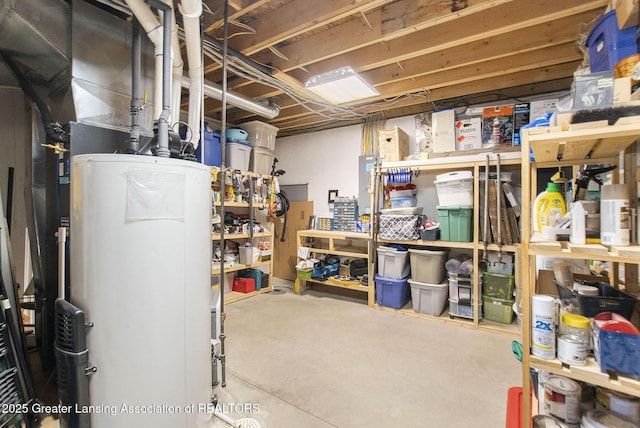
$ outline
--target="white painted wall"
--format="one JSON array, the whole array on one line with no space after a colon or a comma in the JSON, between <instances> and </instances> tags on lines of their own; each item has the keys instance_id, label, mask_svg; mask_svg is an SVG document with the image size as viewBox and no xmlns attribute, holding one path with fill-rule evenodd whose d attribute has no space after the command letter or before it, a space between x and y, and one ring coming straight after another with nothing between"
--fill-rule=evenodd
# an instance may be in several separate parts
<instances>
[{"instance_id":1,"label":"white painted wall","mask_svg":"<svg viewBox=\"0 0 640 428\"><path fill-rule=\"evenodd\" d=\"M338 189L339 196L358 197L358 158L361 153L361 125L350 126L300 135L281 138L277 138L275 148L275 155L279 162L277 167L286 171L286 174L280 177L280 183L285 185L302 184L308 184L308 192L309 200L314 202L314 214L318 217L332 217L328 202L328 190ZM409 136L409 146L411 151L415 144L415 123L414 116L408 116L388 120L384 128L397 126L406 132Z\"/></svg>"}]
</instances>

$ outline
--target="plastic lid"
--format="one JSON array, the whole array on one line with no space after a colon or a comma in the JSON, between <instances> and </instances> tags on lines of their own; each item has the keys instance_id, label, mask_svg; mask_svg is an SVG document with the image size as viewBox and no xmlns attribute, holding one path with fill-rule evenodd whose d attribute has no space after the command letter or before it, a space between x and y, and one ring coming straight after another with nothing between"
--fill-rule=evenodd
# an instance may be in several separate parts
<instances>
[{"instance_id":1,"label":"plastic lid","mask_svg":"<svg viewBox=\"0 0 640 428\"><path fill-rule=\"evenodd\" d=\"M562 321L565 325L576 328L589 328L589 319L581 315L570 313L566 313L562 315Z\"/></svg>"},{"instance_id":2,"label":"plastic lid","mask_svg":"<svg viewBox=\"0 0 640 428\"><path fill-rule=\"evenodd\" d=\"M561 189L560 188L559 184L553 182L549 182L547 185L546 191L549 192L560 192Z\"/></svg>"},{"instance_id":3,"label":"plastic lid","mask_svg":"<svg viewBox=\"0 0 640 428\"><path fill-rule=\"evenodd\" d=\"M588 296L599 296L599 290L597 287L593 286L583 285L579 285L577 288L578 294Z\"/></svg>"}]
</instances>

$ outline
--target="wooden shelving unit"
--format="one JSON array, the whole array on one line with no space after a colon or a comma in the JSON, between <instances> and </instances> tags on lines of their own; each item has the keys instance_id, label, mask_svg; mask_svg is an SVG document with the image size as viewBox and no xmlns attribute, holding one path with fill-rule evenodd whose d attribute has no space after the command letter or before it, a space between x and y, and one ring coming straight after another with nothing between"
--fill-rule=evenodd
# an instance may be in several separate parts
<instances>
[{"instance_id":1,"label":"wooden shelving unit","mask_svg":"<svg viewBox=\"0 0 640 428\"><path fill-rule=\"evenodd\" d=\"M362 258L369 261L371 254L371 241L369 235L365 233L333 231L313 230L302 230L297 232L297 248L308 248L310 253L357 258ZM369 286L363 286L357 283L349 284L333 281L330 279L323 281L311 279L304 279L296 278L294 285L294 290L297 295L310 284L314 283L364 292L368 294L368 305L373 306L376 296L372 293L371 286L372 281L371 270L369 267ZM303 260L298 257L298 261Z\"/></svg>"},{"instance_id":2,"label":"wooden shelving unit","mask_svg":"<svg viewBox=\"0 0 640 428\"><path fill-rule=\"evenodd\" d=\"M530 197L523 197L521 226L522 230L522 248L521 269L523 273L523 304L522 327L523 362L522 366L523 396L528 397L531 391L530 378L530 368L542 370L635 396L640 398L640 382L623 376L613 377L606 373L602 373L597 362L590 358L586 366L569 366L556 360L544 360L531 355L531 296L536 293L536 256L551 256L573 259L598 260L635 265L640 264L640 246L608 247L601 245L574 245L545 240L531 230L531 202L535 198L537 171L541 168L556 168L560 166L578 166L586 164L605 163L618 165L621 158L625 159L624 171L626 176L632 176L627 183L630 187L630 194L636 195L635 173L637 154L627 155L631 147L640 135L640 117L631 118L622 118L614 126L602 125L588 128L563 131L557 128L535 128L525 133L522 144L522 180L523 196L526 188ZM529 401L524 399L523 421L529 421L536 410L531 407ZM627 287L627 292L638 294L636 277L636 286ZM531 148L536 162L531 162L529 155ZM612 272L615 283L616 273ZM626 151L625 156L619 156Z\"/></svg>"},{"instance_id":3,"label":"wooden shelving unit","mask_svg":"<svg viewBox=\"0 0 640 428\"><path fill-rule=\"evenodd\" d=\"M212 275L219 277L222 273L226 274L240 271L248 268L257 269L262 267L266 267L269 273L269 280L267 284L261 284L261 289L248 293L242 293L234 291L225 291L224 296L225 303L231 303L257 295L272 291L273 259L272 254L268 260L255 262L249 265L242 264L238 264L228 267L212 269ZM266 232L246 233L225 233L224 236L225 241L231 241L243 244L246 242L259 241L269 241L271 250L273 251L274 245L273 225L269 222L270 231ZM251 204L246 202L224 201L225 212L227 208L235 212L247 212L251 209L256 210L263 210L268 207L268 203L257 203ZM212 233L212 242L220 241L222 237L220 233ZM250 179L255 180L259 175L252 173L242 172L243 176L250 176ZM265 182L272 180L270 176L260 175ZM221 205L218 200L213 206L220 207ZM219 185L215 181L214 186ZM213 289L219 288L214 286Z\"/></svg>"},{"instance_id":4,"label":"wooden shelving unit","mask_svg":"<svg viewBox=\"0 0 640 428\"><path fill-rule=\"evenodd\" d=\"M502 152L478 152L467 155L442 157L424 160L382 163L377 172L384 174L391 170L398 168L410 168L426 174L438 174L446 172L463 170L471 171L474 178L473 185L473 207L481 207L480 192L481 176L487 164L487 155L489 159L489 165L494 172L499 158L502 171L519 172L521 161L520 151L509 150ZM519 335L519 331L515 317L511 324L504 324L481 319L479 315L481 310L482 302L480 286L477 275L474 275L473 297L474 305L474 318L470 319L455 317L451 319L446 309L441 316L435 317L414 312L410 304L404 308L397 310L376 305L372 305L377 309L396 312L412 316L458 325L464 327L483 330L513 336ZM433 248L464 249L470 251L475 264L474 271L479 272L479 265L485 246L481 241L480 232L482 226L480 220L480 209L473 209L473 236L471 242L454 242L438 240L434 241L417 240L407 241L376 238L377 245L385 245L393 243L419 248ZM500 251L513 254L516 268L516 283L520 283L518 266L515 262L519 256L520 245L507 245L487 244L486 251ZM375 275L370 275L371 294L375 294Z\"/></svg>"}]
</instances>

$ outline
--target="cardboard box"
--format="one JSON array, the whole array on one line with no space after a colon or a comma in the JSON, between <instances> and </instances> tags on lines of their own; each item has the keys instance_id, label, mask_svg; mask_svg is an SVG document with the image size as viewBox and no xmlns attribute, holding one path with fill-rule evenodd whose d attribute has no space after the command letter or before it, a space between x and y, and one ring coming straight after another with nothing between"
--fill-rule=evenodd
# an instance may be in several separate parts
<instances>
[{"instance_id":1,"label":"cardboard box","mask_svg":"<svg viewBox=\"0 0 640 428\"><path fill-rule=\"evenodd\" d=\"M530 102L530 120L532 121L540 117L545 116L548 112L552 112L556 110L556 105L560 98L552 98L550 99L536 100Z\"/></svg>"},{"instance_id":2,"label":"cardboard box","mask_svg":"<svg viewBox=\"0 0 640 428\"><path fill-rule=\"evenodd\" d=\"M631 77L622 77L614 79L614 85L613 104L625 103L631 101Z\"/></svg>"},{"instance_id":3,"label":"cardboard box","mask_svg":"<svg viewBox=\"0 0 640 428\"><path fill-rule=\"evenodd\" d=\"M455 111L451 109L432 113L432 130L433 134L432 151L434 153L441 153L452 152L456 150L456 137L454 124L455 120Z\"/></svg>"},{"instance_id":4,"label":"cardboard box","mask_svg":"<svg viewBox=\"0 0 640 428\"><path fill-rule=\"evenodd\" d=\"M512 146L521 146L520 136L519 132L522 127L530 123L530 112L531 110L530 103L519 103L514 105L513 110L513 139Z\"/></svg>"},{"instance_id":5,"label":"cardboard box","mask_svg":"<svg viewBox=\"0 0 640 428\"><path fill-rule=\"evenodd\" d=\"M558 296L557 285L553 282L554 276L554 272L550 270L539 270L536 289L536 294L543 294L553 296ZM575 280L580 280L597 281L609 284L609 277L599 277L590 275L586 275L574 273L573 276Z\"/></svg>"},{"instance_id":6,"label":"cardboard box","mask_svg":"<svg viewBox=\"0 0 640 428\"><path fill-rule=\"evenodd\" d=\"M640 25L640 0L615 0L614 7L616 10L616 15L619 29L624 29Z\"/></svg>"},{"instance_id":7,"label":"cardboard box","mask_svg":"<svg viewBox=\"0 0 640 428\"><path fill-rule=\"evenodd\" d=\"M378 132L378 152L382 161L387 162L402 161L409 153L409 135L397 126L390 129L383 129Z\"/></svg>"},{"instance_id":8,"label":"cardboard box","mask_svg":"<svg viewBox=\"0 0 640 428\"><path fill-rule=\"evenodd\" d=\"M501 106L483 108L482 135L483 146L489 148L501 145L511 145L513 136L513 105L505 105Z\"/></svg>"},{"instance_id":9,"label":"cardboard box","mask_svg":"<svg viewBox=\"0 0 640 428\"><path fill-rule=\"evenodd\" d=\"M458 151L462 151L478 149L482 149L482 120L479 118L472 118L457 120L455 123L456 149Z\"/></svg>"}]
</instances>

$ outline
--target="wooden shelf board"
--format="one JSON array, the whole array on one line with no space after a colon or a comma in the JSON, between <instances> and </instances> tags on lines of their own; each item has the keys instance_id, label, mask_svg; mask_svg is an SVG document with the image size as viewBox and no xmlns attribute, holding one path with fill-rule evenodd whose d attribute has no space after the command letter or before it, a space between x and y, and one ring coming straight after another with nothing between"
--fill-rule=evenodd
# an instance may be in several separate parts
<instances>
[{"instance_id":1,"label":"wooden shelf board","mask_svg":"<svg viewBox=\"0 0 640 428\"><path fill-rule=\"evenodd\" d=\"M343 288L353 290L365 292L369 292L369 286L363 286L359 284L345 284L334 282L330 280L320 281L322 280L309 279L305 280L301 279L299 280L309 283L313 283L320 284L328 286Z\"/></svg>"},{"instance_id":2,"label":"wooden shelf board","mask_svg":"<svg viewBox=\"0 0 640 428\"><path fill-rule=\"evenodd\" d=\"M572 251L572 248L563 248L559 245L548 245L544 243L535 243L531 242L529 248L529 254L554 257L592 260L613 261L623 263L640 264L640 250L638 246L622 247L614 247L610 249L601 245L596 251L589 251L583 246L580 251Z\"/></svg>"},{"instance_id":3,"label":"wooden shelf board","mask_svg":"<svg viewBox=\"0 0 640 428\"><path fill-rule=\"evenodd\" d=\"M229 268L225 268L225 273L233 272L238 271L245 269L252 268L257 268L261 266L271 265L271 261L269 260L270 261L266 261L254 263L250 265L238 264L235 265ZM220 269L212 269L212 274L216 275L220 273Z\"/></svg>"},{"instance_id":4,"label":"wooden shelf board","mask_svg":"<svg viewBox=\"0 0 640 428\"><path fill-rule=\"evenodd\" d=\"M225 304L229 304L252 297L257 295L266 293L272 291L272 287L268 287L266 288L261 288L260 290L249 293L243 293L232 291L224 294L224 300Z\"/></svg>"},{"instance_id":5,"label":"wooden shelf board","mask_svg":"<svg viewBox=\"0 0 640 428\"><path fill-rule=\"evenodd\" d=\"M250 237L248 233L225 233L225 239L249 239ZM254 233L254 238L272 237L272 232L260 232L258 233ZM214 233L212 236L212 240L220 240L222 236L218 233Z\"/></svg>"},{"instance_id":6,"label":"wooden shelf board","mask_svg":"<svg viewBox=\"0 0 640 428\"><path fill-rule=\"evenodd\" d=\"M441 322L473 329L476 329L473 320L459 317L450 318L449 315L448 305L440 316L436 316L415 312L413 309L412 302L410 302L402 308L398 309L395 309L375 304L372 307L378 310L395 313L422 319L426 319Z\"/></svg>"},{"instance_id":7,"label":"wooden shelf board","mask_svg":"<svg viewBox=\"0 0 640 428\"><path fill-rule=\"evenodd\" d=\"M620 392L636 396L640 396L640 381L631 378L620 376L616 379L611 379L609 374L601 372L598 364L593 358L589 357L585 366L573 366L563 365L558 359L550 360L546 360L538 358L534 356L530 356L530 366L534 368L551 372L557 374L567 376L571 378L611 389Z\"/></svg>"},{"instance_id":8,"label":"wooden shelf board","mask_svg":"<svg viewBox=\"0 0 640 428\"><path fill-rule=\"evenodd\" d=\"M245 208L249 208L249 203L247 202L239 202L225 201L224 205L226 206L224 207ZM255 203L254 205L253 203L253 208L258 209L264 209L268 207L269 205L265 203ZM220 202L215 202L215 206L219 207L220 206L221 206Z\"/></svg>"},{"instance_id":9,"label":"wooden shelf board","mask_svg":"<svg viewBox=\"0 0 640 428\"><path fill-rule=\"evenodd\" d=\"M299 236L304 237L308 237L326 239L344 240L357 239L367 240L371 237L366 233L354 232L334 231L314 230L310 229L308 230L302 230L298 231Z\"/></svg>"},{"instance_id":10,"label":"wooden shelf board","mask_svg":"<svg viewBox=\"0 0 640 428\"><path fill-rule=\"evenodd\" d=\"M368 257L367 248L363 248L363 252L350 251L350 250L337 249L333 250L316 248L307 247L305 248L309 248L309 252L312 253L329 254L342 256L349 257L353 257L364 258Z\"/></svg>"},{"instance_id":11,"label":"wooden shelf board","mask_svg":"<svg viewBox=\"0 0 640 428\"><path fill-rule=\"evenodd\" d=\"M554 162L560 153L563 161L579 161L585 159L589 152L591 158L613 157L636 141L640 132L640 118L635 116L635 121L626 119L619 124L566 131L530 134L528 138L534 153L536 162Z\"/></svg>"},{"instance_id":12,"label":"wooden shelf board","mask_svg":"<svg viewBox=\"0 0 640 428\"><path fill-rule=\"evenodd\" d=\"M519 148L510 148L501 152L483 149L475 151L465 152L454 152L447 154L436 154L428 159L392 162L383 162L380 169L384 171L391 168L415 168L424 171L428 171L449 170L463 168L473 168L475 164L480 162L484 165L487 153L490 157L490 165L496 166L496 154L500 154L501 162L501 166L512 165L519 165L521 161L521 154Z\"/></svg>"}]
</instances>

